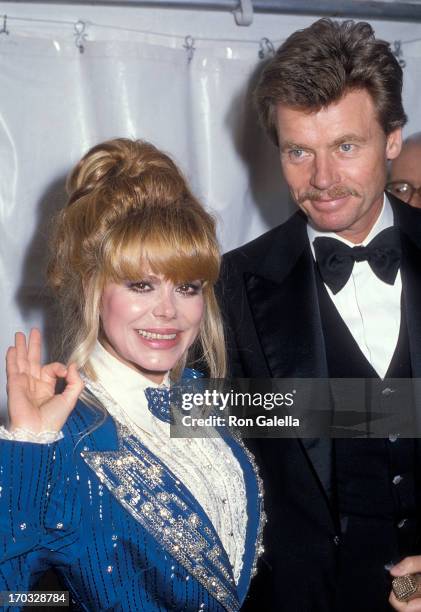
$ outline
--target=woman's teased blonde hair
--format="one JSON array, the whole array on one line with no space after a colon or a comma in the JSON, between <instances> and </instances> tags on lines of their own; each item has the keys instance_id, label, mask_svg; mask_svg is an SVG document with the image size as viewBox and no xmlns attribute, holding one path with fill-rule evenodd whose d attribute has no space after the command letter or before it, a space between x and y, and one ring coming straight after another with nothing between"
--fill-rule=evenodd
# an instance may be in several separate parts
<instances>
[{"instance_id":1,"label":"woman's teased blonde hair","mask_svg":"<svg viewBox=\"0 0 421 612\"><path fill-rule=\"evenodd\" d=\"M199 334L194 352L207 366L210 376L218 378L225 376L226 362L222 323L213 288L219 274L220 258L215 231L215 222L191 193L184 177L171 159L149 143L120 138L94 146L82 159L68 177L67 186L69 197L67 205L57 216L47 277L62 306L64 333L63 339L64 357L94 376L89 364L89 357L100 332L100 304L103 290L107 282L139 281L147 269L177 283L202 279L205 308ZM179 377L189 356L185 355L172 372L173 379Z\"/></svg>"}]
</instances>

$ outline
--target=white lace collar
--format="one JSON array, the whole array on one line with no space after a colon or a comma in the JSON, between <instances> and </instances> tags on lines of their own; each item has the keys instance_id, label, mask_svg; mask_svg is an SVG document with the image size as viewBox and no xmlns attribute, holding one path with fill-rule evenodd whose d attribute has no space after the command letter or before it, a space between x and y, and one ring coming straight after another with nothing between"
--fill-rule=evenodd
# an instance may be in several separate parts
<instances>
[{"instance_id":1,"label":"white lace collar","mask_svg":"<svg viewBox=\"0 0 421 612\"><path fill-rule=\"evenodd\" d=\"M167 373L162 384L158 384L148 379L144 375L121 362L109 352L97 341L89 360L90 364L98 378L100 384L116 403L124 413L125 420L130 422L151 434L155 433L158 419L149 411L144 391L148 387L156 387L169 386L169 373ZM119 415L112 412L112 416L119 418Z\"/></svg>"}]
</instances>

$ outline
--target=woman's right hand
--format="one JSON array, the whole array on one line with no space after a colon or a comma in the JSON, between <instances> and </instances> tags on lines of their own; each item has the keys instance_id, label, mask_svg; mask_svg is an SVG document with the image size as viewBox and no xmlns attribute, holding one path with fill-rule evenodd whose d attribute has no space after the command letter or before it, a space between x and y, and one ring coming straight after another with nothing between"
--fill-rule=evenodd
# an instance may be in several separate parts
<instances>
[{"instance_id":1,"label":"woman's right hand","mask_svg":"<svg viewBox=\"0 0 421 612\"><path fill-rule=\"evenodd\" d=\"M83 389L83 383L74 364L68 366L55 362L41 366L41 335L39 329L31 329L27 346L25 334L19 331L15 335L15 345L8 349L6 359L8 405L10 424L10 430L23 429L36 433L61 430ZM56 394L55 390L57 381L65 378L66 386L62 393Z\"/></svg>"}]
</instances>

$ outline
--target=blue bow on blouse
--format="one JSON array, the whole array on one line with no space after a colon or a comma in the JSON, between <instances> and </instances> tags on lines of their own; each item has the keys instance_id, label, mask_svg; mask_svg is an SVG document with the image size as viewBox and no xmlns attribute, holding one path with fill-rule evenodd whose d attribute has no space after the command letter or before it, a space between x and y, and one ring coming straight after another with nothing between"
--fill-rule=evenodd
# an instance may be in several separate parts
<instances>
[{"instance_id":1,"label":"blue bow on blouse","mask_svg":"<svg viewBox=\"0 0 421 612\"><path fill-rule=\"evenodd\" d=\"M170 407L170 390L166 388L146 388L144 392L147 399L149 410L155 417L164 422L172 424L173 420Z\"/></svg>"}]
</instances>

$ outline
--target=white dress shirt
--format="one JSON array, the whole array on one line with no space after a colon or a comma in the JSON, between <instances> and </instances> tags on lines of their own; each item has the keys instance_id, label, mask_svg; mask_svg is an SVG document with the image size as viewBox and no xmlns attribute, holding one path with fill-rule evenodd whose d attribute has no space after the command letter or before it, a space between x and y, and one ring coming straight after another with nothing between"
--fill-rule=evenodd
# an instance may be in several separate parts
<instances>
[{"instance_id":1,"label":"white dress shirt","mask_svg":"<svg viewBox=\"0 0 421 612\"><path fill-rule=\"evenodd\" d=\"M362 352L381 378L385 377L396 347L398 340L401 316L400 308L402 287L401 275L399 270L393 286L383 282L372 270L367 261L354 262L352 273L346 284L336 295L325 285L329 295L341 316ZM389 227L393 226L393 211L385 195L383 205L380 215L369 234L361 244L365 246L378 234ZM318 237L333 237L351 247L356 245L332 232L320 232L308 224L307 231L312 251L314 256L314 240Z\"/></svg>"},{"instance_id":2,"label":"white dress shirt","mask_svg":"<svg viewBox=\"0 0 421 612\"><path fill-rule=\"evenodd\" d=\"M187 488L198 501L210 519L227 553L233 568L234 577L237 583L242 569L247 522L247 504L243 472L238 461L227 444L221 437L211 438L170 438L170 424L159 419L150 412L144 390L148 387L159 387L135 370L113 357L98 341L90 358L90 363L98 377L98 382L117 405L108 404L107 409L113 417L129 427L142 443L164 463Z\"/></svg>"}]
</instances>

